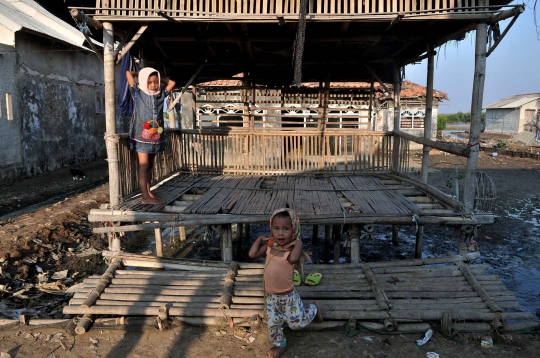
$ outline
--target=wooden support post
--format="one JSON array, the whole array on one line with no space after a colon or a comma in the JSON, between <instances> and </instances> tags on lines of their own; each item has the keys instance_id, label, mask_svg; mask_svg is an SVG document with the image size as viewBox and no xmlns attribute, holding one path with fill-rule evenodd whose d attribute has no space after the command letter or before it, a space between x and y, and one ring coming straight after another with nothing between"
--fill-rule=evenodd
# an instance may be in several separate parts
<instances>
[{"instance_id":1,"label":"wooden support post","mask_svg":"<svg viewBox=\"0 0 540 358\"><path fill-rule=\"evenodd\" d=\"M340 254L341 234L341 225L333 225L332 228L332 235L334 246L334 264L339 264Z\"/></svg>"},{"instance_id":2,"label":"wooden support post","mask_svg":"<svg viewBox=\"0 0 540 358\"><path fill-rule=\"evenodd\" d=\"M430 43L428 46L428 66L427 77L426 100L426 107L424 125L424 138L431 140L432 126L433 102L433 93L434 71L434 51L433 44ZM428 179L429 157L430 147L423 145L423 153L421 171L421 178L422 182L426 184L428 183Z\"/></svg>"},{"instance_id":3,"label":"wooden support post","mask_svg":"<svg viewBox=\"0 0 540 358\"><path fill-rule=\"evenodd\" d=\"M394 63L394 119L393 117L394 124L394 130L400 130L400 116L401 112L400 103L401 79L400 68L398 64ZM397 174L400 172L400 148L399 144L400 140L398 137L394 136L393 159L393 168Z\"/></svg>"},{"instance_id":4,"label":"wooden support post","mask_svg":"<svg viewBox=\"0 0 540 358\"><path fill-rule=\"evenodd\" d=\"M318 239L319 225L313 225L312 242L312 244L314 244L318 243Z\"/></svg>"},{"instance_id":5,"label":"wooden support post","mask_svg":"<svg viewBox=\"0 0 540 358\"><path fill-rule=\"evenodd\" d=\"M330 252L331 232L331 226L329 225L325 225L324 240L324 263L328 263L329 261Z\"/></svg>"},{"instance_id":6,"label":"wooden support post","mask_svg":"<svg viewBox=\"0 0 540 358\"><path fill-rule=\"evenodd\" d=\"M473 87L471 107L471 118L469 142L470 152L467 162L464 184L464 195L463 199L465 212L469 213L473 211L476 191L476 171L478 159L481 124L482 106L486 69L487 23L481 22L476 25L475 69ZM481 0L479 5L483 5L485 1Z\"/></svg>"},{"instance_id":7,"label":"wooden support post","mask_svg":"<svg viewBox=\"0 0 540 358\"><path fill-rule=\"evenodd\" d=\"M350 229L348 233L350 240L351 263L354 264L358 264L361 262L360 257L360 246L359 242L361 234L360 226L357 224L352 224Z\"/></svg>"},{"instance_id":8,"label":"wooden support post","mask_svg":"<svg viewBox=\"0 0 540 358\"><path fill-rule=\"evenodd\" d=\"M399 242L399 226L397 225L392 225L392 243L394 246L398 246Z\"/></svg>"},{"instance_id":9,"label":"wooden support post","mask_svg":"<svg viewBox=\"0 0 540 358\"><path fill-rule=\"evenodd\" d=\"M243 224L241 223L237 223L236 237L235 246L235 257L238 259L242 253L243 245L243 237L242 233L243 229Z\"/></svg>"},{"instance_id":10,"label":"wooden support post","mask_svg":"<svg viewBox=\"0 0 540 358\"><path fill-rule=\"evenodd\" d=\"M105 118L106 124L105 143L106 147L109 177L109 200L111 207L115 207L120 201L120 186L118 162L118 147L119 139L116 133L116 115L115 92L115 73L114 50L114 44L113 25L106 21L103 25L104 66L105 94ZM120 239L115 235L112 236L110 249L114 251L120 251Z\"/></svg>"},{"instance_id":11,"label":"wooden support post","mask_svg":"<svg viewBox=\"0 0 540 358\"><path fill-rule=\"evenodd\" d=\"M249 245L251 243L250 238L250 225L251 224L247 223L245 225L245 233L246 243L247 241Z\"/></svg>"},{"instance_id":12,"label":"wooden support post","mask_svg":"<svg viewBox=\"0 0 540 358\"><path fill-rule=\"evenodd\" d=\"M422 258L422 243L424 230L424 226L422 225L418 225L418 229L416 233L416 238L415 255L415 259L419 259Z\"/></svg>"},{"instance_id":13,"label":"wooden support post","mask_svg":"<svg viewBox=\"0 0 540 358\"><path fill-rule=\"evenodd\" d=\"M185 227L183 226L179 226L181 227L178 227L179 232L180 242L185 242L186 240L186 234Z\"/></svg>"},{"instance_id":14,"label":"wooden support post","mask_svg":"<svg viewBox=\"0 0 540 358\"><path fill-rule=\"evenodd\" d=\"M225 224L221 226L220 240L221 242L221 253L222 261L227 262L231 262L233 259L232 236L231 224Z\"/></svg>"},{"instance_id":15,"label":"wooden support post","mask_svg":"<svg viewBox=\"0 0 540 358\"><path fill-rule=\"evenodd\" d=\"M458 244L458 254L463 255L468 253L468 249L465 243L467 239L472 233L474 229L473 226L469 225L463 225L460 229L460 236Z\"/></svg>"},{"instance_id":16,"label":"wooden support post","mask_svg":"<svg viewBox=\"0 0 540 358\"><path fill-rule=\"evenodd\" d=\"M157 228L153 231L155 231L156 253L156 256L159 257L163 257L163 247L162 236L162 232L160 228Z\"/></svg>"}]
</instances>

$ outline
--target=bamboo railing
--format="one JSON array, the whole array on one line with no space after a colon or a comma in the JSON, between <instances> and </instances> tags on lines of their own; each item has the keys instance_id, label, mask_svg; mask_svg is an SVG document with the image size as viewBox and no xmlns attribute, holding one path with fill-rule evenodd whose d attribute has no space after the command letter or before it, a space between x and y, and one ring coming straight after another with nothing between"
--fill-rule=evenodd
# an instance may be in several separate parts
<instances>
[{"instance_id":1,"label":"bamboo railing","mask_svg":"<svg viewBox=\"0 0 540 358\"><path fill-rule=\"evenodd\" d=\"M256 16L260 18L266 15L299 15L301 0L96 0L96 15L139 17L159 17L156 12L161 11L172 17L188 17L211 16L216 17L228 15ZM479 1L475 0L373 0L369 1L345 0L308 0L306 13L313 16L322 15L388 14L409 13L472 12L485 11L489 5L489 0L483 6L479 6Z\"/></svg>"},{"instance_id":2,"label":"bamboo railing","mask_svg":"<svg viewBox=\"0 0 540 358\"><path fill-rule=\"evenodd\" d=\"M177 171L196 174L238 174L279 175L309 173L332 173L388 172L394 168L392 153L395 137L389 133L365 131L333 131L329 130L321 132L294 130L277 130L273 132L236 130L194 130L166 129L167 143L165 152L158 154L154 165L153 182L159 182ZM124 198L138 191L136 153L129 150L127 135L122 134L119 142L120 196ZM404 152L400 157L400 168L408 170L408 140L400 138L400 147Z\"/></svg>"}]
</instances>

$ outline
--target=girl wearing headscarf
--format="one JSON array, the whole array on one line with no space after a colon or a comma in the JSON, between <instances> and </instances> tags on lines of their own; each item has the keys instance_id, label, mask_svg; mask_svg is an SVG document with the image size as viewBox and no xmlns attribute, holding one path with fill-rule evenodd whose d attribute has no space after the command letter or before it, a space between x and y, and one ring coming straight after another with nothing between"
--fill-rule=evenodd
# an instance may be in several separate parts
<instances>
[{"instance_id":1,"label":"girl wearing headscarf","mask_svg":"<svg viewBox=\"0 0 540 358\"><path fill-rule=\"evenodd\" d=\"M129 136L129 149L137 151L138 161L138 181L142 196L141 204L158 205L164 203L150 191L150 186L154 161L156 154L165 150L165 138L163 113L164 101L170 92L174 88L175 82L166 78L162 79L158 71L150 67L146 67L139 72L130 71L126 71L126 78L128 82L131 94L134 100L135 106L130 125ZM138 77L138 82L135 81L135 77Z\"/></svg>"},{"instance_id":2,"label":"girl wearing headscarf","mask_svg":"<svg viewBox=\"0 0 540 358\"><path fill-rule=\"evenodd\" d=\"M322 322L322 318L318 303L304 305L293 284L293 265L299 261L302 255L302 243L300 237L300 226L298 218L294 210L287 208L280 208L273 213L270 220L270 228L271 236L260 236L254 243L249 252L249 257L256 258L266 255L266 260L263 281L265 292L267 320L270 341L274 347L267 353L269 357L280 357L286 349L286 340L283 333L283 326L285 322L292 330L298 330L305 327L315 319L318 322Z\"/></svg>"}]
</instances>

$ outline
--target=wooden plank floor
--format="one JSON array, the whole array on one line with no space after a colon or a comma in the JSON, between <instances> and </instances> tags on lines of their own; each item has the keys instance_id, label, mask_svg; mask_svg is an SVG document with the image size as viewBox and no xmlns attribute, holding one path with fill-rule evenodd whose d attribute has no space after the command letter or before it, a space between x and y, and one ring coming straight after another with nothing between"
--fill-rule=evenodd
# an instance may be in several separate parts
<instances>
[{"instance_id":1,"label":"wooden plank floor","mask_svg":"<svg viewBox=\"0 0 540 358\"><path fill-rule=\"evenodd\" d=\"M449 314L459 322L483 322L490 325L493 321L523 320L533 321L532 313L523 312L514 294L508 290L497 276L488 274L489 266L484 264L466 264L462 262L442 262L435 258L354 265L347 264L333 265L304 265L307 273L319 272L324 276L318 286L300 286L296 288L305 303L317 301L320 305L325 320L345 322L350 319L371 322L381 322L385 320L397 320L401 322L440 322L442 317ZM64 314L109 314L134 315L155 315L159 307L166 305L173 308L174 315L212 324L218 324L223 317L242 319L256 315L263 317L264 293L262 283L263 263L238 263L231 300L227 309L220 309L228 279L227 266L204 267L181 265L182 269L175 269L174 260L143 257L145 261L163 262L168 271L158 271L141 268L134 270L119 269L96 302L89 307L82 307L85 298L99 284L101 276L93 276L85 279L82 286L64 309ZM137 255L119 253L118 259L124 257L123 262L137 266ZM473 278L466 276L464 271L469 272Z\"/></svg>"},{"instance_id":2,"label":"wooden plank floor","mask_svg":"<svg viewBox=\"0 0 540 358\"><path fill-rule=\"evenodd\" d=\"M350 212L388 215L393 214L423 214L424 209L446 209L443 205L430 199L417 203L409 199L406 194L428 197L413 187L382 176L299 176L274 176L190 175L180 174L162 183L153 191L166 203L156 206L140 204L140 196L135 196L126 200L119 205L119 209L126 210L156 212L170 212L188 214L270 215L276 208L287 206L293 208L301 215L339 215L345 211Z\"/></svg>"}]
</instances>

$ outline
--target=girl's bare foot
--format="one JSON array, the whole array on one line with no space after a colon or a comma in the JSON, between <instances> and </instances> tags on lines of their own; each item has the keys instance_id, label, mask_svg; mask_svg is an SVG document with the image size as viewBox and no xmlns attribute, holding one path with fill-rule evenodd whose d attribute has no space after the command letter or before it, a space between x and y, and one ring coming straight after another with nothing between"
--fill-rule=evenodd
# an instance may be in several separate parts
<instances>
[{"instance_id":1,"label":"girl's bare foot","mask_svg":"<svg viewBox=\"0 0 540 358\"><path fill-rule=\"evenodd\" d=\"M318 302L314 302L314 303L317 307L317 313L314 319L315 321L315 322L319 323L323 322L323 319L320 307Z\"/></svg>"},{"instance_id":2,"label":"girl's bare foot","mask_svg":"<svg viewBox=\"0 0 540 358\"><path fill-rule=\"evenodd\" d=\"M276 347L274 347L268 351L268 357L271 358L279 358L285 352L286 348Z\"/></svg>"},{"instance_id":3,"label":"girl's bare foot","mask_svg":"<svg viewBox=\"0 0 540 358\"><path fill-rule=\"evenodd\" d=\"M155 198L149 197L149 198L141 200L141 203L147 205L160 205L164 203L164 202L157 198Z\"/></svg>"},{"instance_id":4,"label":"girl's bare foot","mask_svg":"<svg viewBox=\"0 0 540 358\"><path fill-rule=\"evenodd\" d=\"M160 198L156 195L150 191L148 193L150 197L151 198L160 200Z\"/></svg>"}]
</instances>

